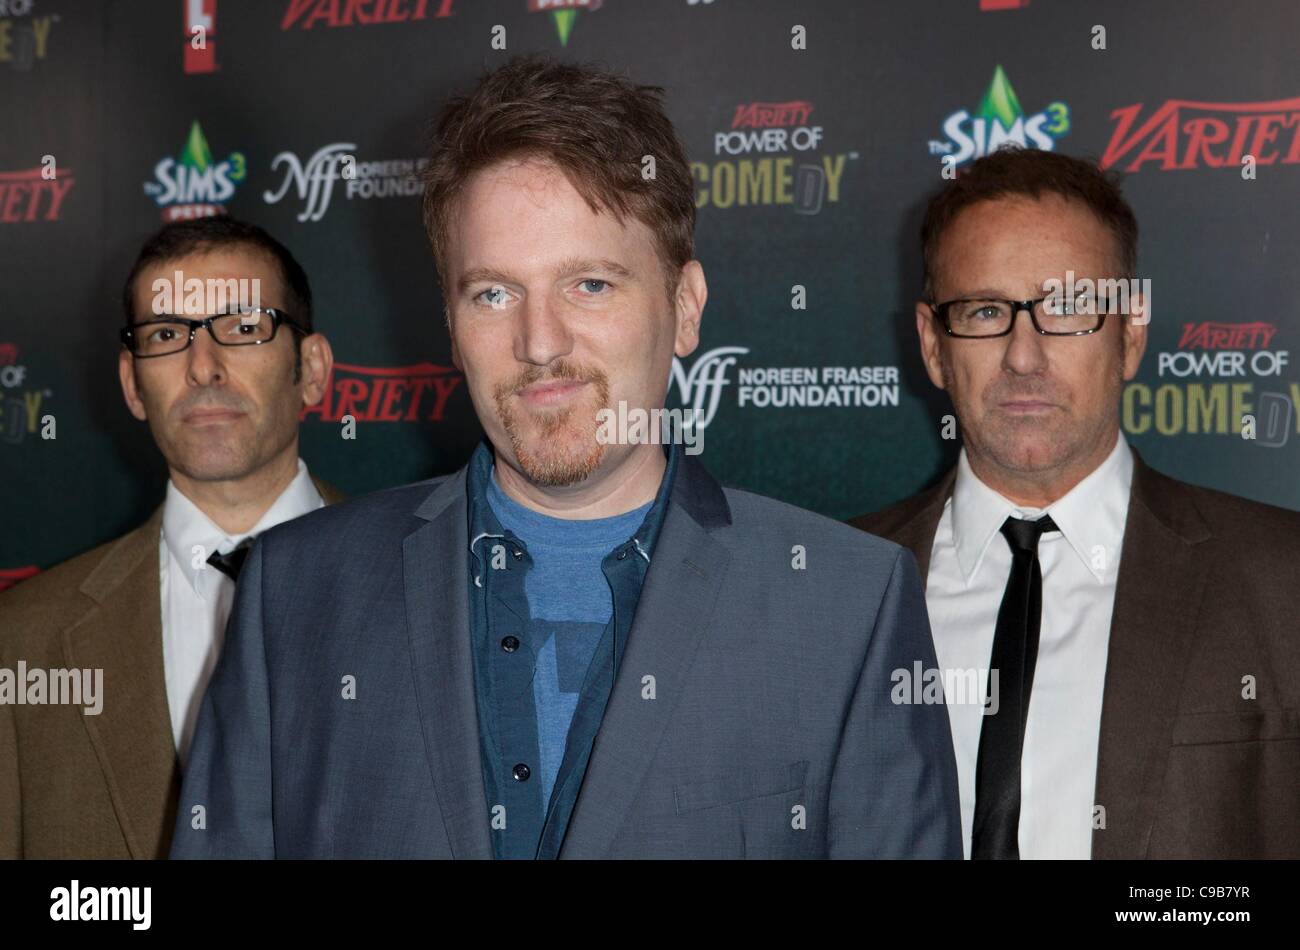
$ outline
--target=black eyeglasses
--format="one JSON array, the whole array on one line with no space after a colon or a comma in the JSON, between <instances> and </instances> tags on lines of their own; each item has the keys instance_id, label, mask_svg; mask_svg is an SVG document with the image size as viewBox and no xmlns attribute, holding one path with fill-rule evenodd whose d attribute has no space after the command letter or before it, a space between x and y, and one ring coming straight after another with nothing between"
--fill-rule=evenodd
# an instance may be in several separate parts
<instances>
[{"instance_id":1,"label":"black eyeglasses","mask_svg":"<svg viewBox=\"0 0 1300 950\"><path fill-rule=\"evenodd\" d=\"M1070 300L1055 296L1022 301L965 298L939 303L929 303L948 335L961 338L987 338L1008 335L1013 327L1015 315L1023 310L1028 312L1035 330L1041 335L1076 336L1092 334L1101 329L1109 306L1105 301L1099 306L1096 298L1090 295L1082 295ZM1050 307L1041 306L1050 301Z\"/></svg>"},{"instance_id":2,"label":"black eyeglasses","mask_svg":"<svg viewBox=\"0 0 1300 950\"><path fill-rule=\"evenodd\" d=\"M257 345L272 341L281 323L301 333L307 332L282 311L272 308L254 307L198 319L190 319L173 315L165 315L156 319L134 323L120 330L120 339L124 346L137 358L151 358L181 352L190 346L199 328L205 328L216 343L225 346Z\"/></svg>"}]
</instances>

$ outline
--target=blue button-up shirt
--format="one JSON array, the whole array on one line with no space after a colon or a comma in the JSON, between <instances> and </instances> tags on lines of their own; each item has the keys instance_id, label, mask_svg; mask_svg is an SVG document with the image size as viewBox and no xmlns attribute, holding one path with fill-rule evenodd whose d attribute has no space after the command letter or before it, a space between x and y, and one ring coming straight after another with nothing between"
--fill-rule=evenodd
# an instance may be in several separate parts
<instances>
[{"instance_id":1,"label":"blue button-up shirt","mask_svg":"<svg viewBox=\"0 0 1300 950\"><path fill-rule=\"evenodd\" d=\"M553 858L558 855L617 672L671 492L680 453L678 445L666 447L667 466L654 502L637 531L602 558L602 569L612 594L612 614L601 636L583 682L550 799L544 800L542 782L528 773L516 773L519 766L537 770L540 762L539 726L532 679L533 664L516 662L523 643L502 645L509 636L522 641L530 619L524 579L533 562L522 540L501 527L485 496L495 459L490 444L485 441L477 447L467 469L469 534L470 616L480 737L480 754L494 853L497 858Z\"/></svg>"}]
</instances>

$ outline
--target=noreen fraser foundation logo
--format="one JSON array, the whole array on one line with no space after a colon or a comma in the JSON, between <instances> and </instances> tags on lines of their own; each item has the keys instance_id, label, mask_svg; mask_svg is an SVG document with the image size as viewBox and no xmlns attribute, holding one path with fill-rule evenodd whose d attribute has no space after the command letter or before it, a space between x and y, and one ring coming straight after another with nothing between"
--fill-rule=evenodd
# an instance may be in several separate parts
<instances>
[{"instance_id":1,"label":"noreen fraser foundation logo","mask_svg":"<svg viewBox=\"0 0 1300 950\"><path fill-rule=\"evenodd\" d=\"M942 126L946 139L929 141L928 148L931 155L942 156L955 167L981 157L1007 143L1048 151L1054 150L1056 142L1070 130L1070 107L1059 101L1051 103L1038 112L1026 115L1004 69L998 64L990 83L975 111L959 110L946 117Z\"/></svg>"},{"instance_id":2,"label":"noreen fraser foundation logo","mask_svg":"<svg viewBox=\"0 0 1300 950\"><path fill-rule=\"evenodd\" d=\"M215 161L199 123L194 120L179 156L163 158L154 168L155 180L144 184L144 190L162 210L162 219L166 222L226 214L225 203L234 195L236 188L246 177L246 163L242 152L232 152L224 161Z\"/></svg>"},{"instance_id":3,"label":"noreen fraser foundation logo","mask_svg":"<svg viewBox=\"0 0 1300 950\"><path fill-rule=\"evenodd\" d=\"M1120 108L1110 113L1116 127L1099 164L1103 169L1118 167L1124 172L1136 172L1154 163L1160 171L1241 166L1246 156L1253 156L1256 165L1300 165L1300 98L1252 103L1215 103L1170 99L1138 121L1144 109L1141 103Z\"/></svg>"},{"instance_id":4,"label":"noreen fraser foundation logo","mask_svg":"<svg viewBox=\"0 0 1300 950\"><path fill-rule=\"evenodd\" d=\"M712 349L697 358L688 371L679 359L674 359L671 380L676 383L681 405L692 410L691 423L701 431L713 421L727 389L733 386L730 369L737 365L734 384L737 408L755 410L898 407L899 403L899 370L893 366L737 366L740 357L750 354L749 348L731 346Z\"/></svg>"},{"instance_id":5,"label":"noreen fraser foundation logo","mask_svg":"<svg viewBox=\"0 0 1300 950\"><path fill-rule=\"evenodd\" d=\"M674 358L671 371L672 380L676 382L681 403L692 410L694 425L701 430L707 427L716 414L724 388L730 384L727 374L730 367L736 364L739 356L749 353L747 347L725 346L708 351L696 359L688 372L678 358Z\"/></svg>"},{"instance_id":6,"label":"noreen fraser foundation logo","mask_svg":"<svg viewBox=\"0 0 1300 950\"><path fill-rule=\"evenodd\" d=\"M293 190L304 206L296 218L300 222L316 222L321 220L329 209L337 182L343 181L343 193L346 200L366 200L378 198L413 197L420 194L422 187L418 176L428 159L358 160L356 144L338 141L320 148L304 163L294 152L282 151L272 161L272 172L282 171L283 176L278 191L266 190L262 196L267 204L277 204Z\"/></svg>"}]
</instances>

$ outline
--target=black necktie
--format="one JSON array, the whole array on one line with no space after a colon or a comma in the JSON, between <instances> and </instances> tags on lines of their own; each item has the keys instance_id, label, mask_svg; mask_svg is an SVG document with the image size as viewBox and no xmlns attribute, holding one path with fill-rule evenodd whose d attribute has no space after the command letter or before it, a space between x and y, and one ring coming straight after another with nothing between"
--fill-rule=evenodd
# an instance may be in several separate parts
<instances>
[{"instance_id":1,"label":"black necktie","mask_svg":"<svg viewBox=\"0 0 1300 950\"><path fill-rule=\"evenodd\" d=\"M249 537L240 542L230 551L224 554L215 552L207 559L207 563L236 581L254 539Z\"/></svg>"},{"instance_id":2,"label":"black necktie","mask_svg":"<svg viewBox=\"0 0 1300 950\"><path fill-rule=\"evenodd\" d=\"M1038 540L1044 532L1059 530L1049 515L1033 521L1008 517L1001 529L1012 551L1012 566L997 618L989 669L998 671L998 712L983 717L979 743L976 776L976 798L971 851L972 859L1018 859L1018 828L1020 808L1021 755L1039 639L1042 593L1042 578L1037 554Z\"/></svg>"}]
</instances>

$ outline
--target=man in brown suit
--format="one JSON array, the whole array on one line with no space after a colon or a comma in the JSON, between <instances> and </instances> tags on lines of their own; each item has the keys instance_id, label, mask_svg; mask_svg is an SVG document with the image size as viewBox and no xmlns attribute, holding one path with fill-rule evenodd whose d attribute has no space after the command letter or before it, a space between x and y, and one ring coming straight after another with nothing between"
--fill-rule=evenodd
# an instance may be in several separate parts
<instances>
[{"instance_id":1,"label":"man in brown suit","mask_svg":"<svg viewBox=\"0 0 1300 950\"><path fill-rule=\"evenodd\" d=\"M168 855L182 771L199 704L218 654L239 568L252 538L276 524L342 498L336 490L309 475L297 452L300 408L320 402L333 364L329 341L312 330L311 294L305 273L287 249L259 227L222 217L168 224L144 245L124 289L125 316L118 374L132 415L147 422L170 471L166 498L142 526L0 593L0 857L153 858Z\"/></svg>"},{"instance_id":2,"label":"man in brown suit","mask_svg":"<svg viewBox=\"0 0 1300 950\"><path fill-rule=\"evenodd\" d=\"M927 374L952 400L964 443L957 466L933 488L853 524L911 548L923 576L957 754L966 854L976 858L1239 858L1300 856L1300 514L1174 480L1150 468L1120 435L1118 408L1123 385L1136 374L1146 342L1146 300L1102 280L1134 277L1138 224L1115 183L1087 162L1048 152L1007 149L978 160L931 200L922 230L926 285L915 319ZM954 695L972 672L973 696Z\"/></svg>"}]
</instances>

